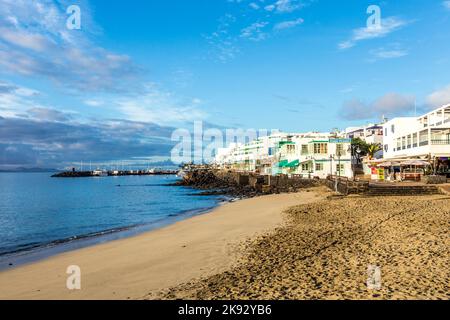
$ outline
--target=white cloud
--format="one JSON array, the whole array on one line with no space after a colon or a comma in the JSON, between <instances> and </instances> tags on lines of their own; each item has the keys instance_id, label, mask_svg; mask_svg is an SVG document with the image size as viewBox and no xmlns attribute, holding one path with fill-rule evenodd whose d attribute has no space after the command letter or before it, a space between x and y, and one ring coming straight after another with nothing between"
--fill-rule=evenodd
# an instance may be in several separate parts
<instances>
[{"instance_id":1,"label":"white cloud","mask_svg":"<svg viewBox=\"0 0 450 320\"><path fill-rule=\"evenodd\" d=\"M1 39L21 48L30 49L35 51L42 52L49 49L53 45L48 39L43 36L39 34L35 34L22 30L16 30L5 28L0 28L0 39Z\"/></svg>"},{"instance_id":2,"label":"white cloud","mask_svg":"<svg viewBox=\"0 0 450 320\"><path fill-rule=\"evenodd\" d=\"M442 3L445 8L449 10L450 10L450 1L443 1L443 3Z\"/></svg>"},{"instance_id":3,"label":"white cloud","mask_svg":"<svg viewBox=\"0 0 450 320\"><path fill-rule=\"evenodd\" d=\"M390 48L386 48L382 47L377 49L371 50L370 53L372 57L370 61L374 62L378 60L400 58L408 55L410 53L406 50L399 47L401 46L396 45Z\"/></svg>"},{"instance_id":4,"label":"white cloud","mask_svg":"<svg viewBox=\"0 0 450 320\"><path fill-rule=\"evenodd\" d=\"M115 102L110 102L116 104L127 120L150 122L161 124L169 124L174 125L197 120L205 120L209 115L200 108L202 103L201 99L195 98L186 98L182 99L174 96L171 92L164 91L155 84L147 84L145 93L134 97L122 98Z\"/></svg>"},{"instance_id":5,"label":"white cloud","mask_svg":"<svg viewBox=\"0 0 450 320\"><path fill-rule=\"evenodd\" d=\"M358 99L349 100L344 102L339 112L340 117L347 120L361 120L379 118L382 116L395 116L407 114L414 109L415 101L415 97L411 95L403 95L396 93L389 93L372 102L368 103Z\"/></svg>"},{"instance_id":6,"label":"white cloud","mask_svg":"<svg viewBox=\"0 0 450 320\"><path fill-rule=\"evenodd\" d=\"M391 33L400 29L410 23L405 20L395 17L389 17L381 20L381 25L379 28L371 27L366 27L360 28L353 30L352 35L350 39L342 42L338 45L339 49L347 49L355 46L357 42L366 40L385 37Z\"/></svg>"},{"instance_id":7,"label":"white cloud","mask_svg":"<svg viewBox=\"0 0 450 320\"><path fill-rule=\"evenodd\" d=\"M99 107L103 105L104 103L103 101L92 99L87 99L89 100L85 100L84 103L85 104L92 107Z\"/></svg>"},{"instance_id":8,"label":"white cloud","mask_svg":"<svg viewBox=\"0 0 450 320\"><path fill-rule=\"evenodd\" d=\"M90 39L99 30L92 21L88 7L83 0L79 3L82 8L82 30L67 30L66 25L67 15L65 11L68 5L65 0L37 0L33 1L21 0L0 1L0 17L7 17L0 20L0 66L4 71L14 75L31 76L38 78L45 78L72 91L127 91L131 84L125 80L133 79L140 74L140 70L132 62L128 56L111 52L94 44Z\"/></svg>"},{"instance_id":9,"label":"white cloud","mask_svg":"<svg viewBox=\"0 0 450 320\"><path fill-rule=\"evenodd\" d=\"M240 37L255 41L260 41L266 39L267 35L263 30L268 24L268 22L256 22L241 30L241 32Z\"/></svg>"},{"instance_id":10,"label":"white cloud","mask_svg":"<svg viewBox=\"0 0 450 320\"><path fill-rule=\"evenodd\" d=\"M210 55L219 61L225 63L230 60L234 59L240 51L237 45L237 41L236 37L230 34L229 30L231 25L235 24L237 19L233 15L227 14L219 20L219 24L216 30L212 34L204 36L210 47Z\"/></svg>"},{"instance_id":11,"label":"white cloud","mask_svg":"<svg viewBox=\"0 0 450 320\"><path fill-rule=\"evenodd\" d=\"M37 102L35 98L39 96L40 92L26 87L18 86L14 84L6 82L0 81L0 116L9 117L14 117L18 116L23 113L28 109L39 107L44 107Z\"/></svg>"},{"instance_id":12,"label":"white cloud","mask_svg":"<svg viewBox=\"0 0 450 320\"><path fill-rule=\"evenodd\" d=\"M241 51L241 46L243 41L263 41L271 38L279 31L296 26L304 22L300 18L293 20L283 22L281 18L287 16L291 19L292 13L309 5L316 0L228 0L226 1L241 7L245 14L237 16L228 14L222 17L219 21L219 25L216 31L204 37L208 42L209 46L209 55L221 62L225 63L235 58Z\"/></svg>"},{"instance_id":13,"label":"white cloud","mask_svg":"<svg viewBox=\"0 0 450 320\"><path fill-rule=\"evenodd\" d=\"M277 31L291 28L295 27L301 24L305 21L301 18L297 18L299 19L288 21L286 21L278 23L274 26L274 30L278 30Z\"/></svg>"},{"instance_id":14,"label":"white cloud","mask_svg":"<svg viewBox=\"0 0 450 320\"><path fill-rule=\"evenodd\" d=\"M68 121L72 117L68 113L59 111L58 110L40 107L35 107L28 110L27 109L27 113L33 118L37 120L45 121L58 122L64 122Z\"/></svg>"},{"instance_id":15,"label":"white cloud","mask_svg":"<svg viewBox=\"0 0 450 320\"><path fill-rule=\"evenodd\" d=\"M303 7L304 5L302 1L296 0L279 0L271 4L264 7L265 10L271 12L273 11L279 13L290 13Z\"/></svg>"},{"instance_id":16,"label":"white cloud","mask_svg":"<svg viewBox=\"0 0 450 320\"><path fill-rule=\"evenodd\" d=\"M249 4L249 8L250 7L255 10L259 10L260 8L260 7L257 3L253 2Z\"/></svg>"},{"instance_id":17,"label":"white cloud","mask_svg":"<svg viewBox=\"0 0 450 320\"><path fill-rule=\"evenodd\" d=\"M355 91L355 87L353 86L349 86L351 87L347 87L340 90L339 92L343 94L347 94L351 93Z\"/></svg>"},{"instance_id":18,"label":"white cloud","mask_svg":"<svg viewBox=\"0 0 450 320\"><path fill-rule=\"evenodd\" d=\"M447 86L436 91L432 93L426 98L426 102L428 106L433 107L438 107L443 105L450 104L450 85Z\"/></svg>"}]
</instances>

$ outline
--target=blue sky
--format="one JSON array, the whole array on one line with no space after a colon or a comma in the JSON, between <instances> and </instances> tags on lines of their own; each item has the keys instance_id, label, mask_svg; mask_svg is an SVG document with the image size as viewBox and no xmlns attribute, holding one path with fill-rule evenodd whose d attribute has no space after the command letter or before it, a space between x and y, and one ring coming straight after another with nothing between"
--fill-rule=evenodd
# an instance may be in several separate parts
<instances>
[{"instance_id":1,"label":"blue sky","mask_svg":"<svg viewBox=\"0 0 450 320\"><path fill-rule=\"evenodd\" d=\"M0 166L58 165L81 159L99 161L141 158L150 161L164 160L169 156L171 131L175 128L190 127L195 120L203 120L211 126L278 129L291 132L323 131L376 121L383 116L413 115L415 102L420 112L450 101L450 35L450 2L438 0L387 1L275 0L148 0L112 1L0 0ZM66 29L66 8L73 4L81 7L81 30ZM378 5L381 9L381 27L375 31L367 29L368 5Z\"/></svg>"}]
</instances>

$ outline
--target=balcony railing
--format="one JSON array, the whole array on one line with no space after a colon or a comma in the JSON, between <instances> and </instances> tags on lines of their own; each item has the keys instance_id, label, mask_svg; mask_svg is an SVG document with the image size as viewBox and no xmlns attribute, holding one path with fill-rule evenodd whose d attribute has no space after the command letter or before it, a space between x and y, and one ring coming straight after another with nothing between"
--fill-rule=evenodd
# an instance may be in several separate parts
<instances>
[{"instance_id":1,"label":"balcony railing","mask_svg":"<svg viewBox=\"0 0 450 320\"><path fill-rule=\"evenodd\" d=\"M450 145L450 139L432 139L431 142L432 145Z\"/></svg>"}]
</instances>

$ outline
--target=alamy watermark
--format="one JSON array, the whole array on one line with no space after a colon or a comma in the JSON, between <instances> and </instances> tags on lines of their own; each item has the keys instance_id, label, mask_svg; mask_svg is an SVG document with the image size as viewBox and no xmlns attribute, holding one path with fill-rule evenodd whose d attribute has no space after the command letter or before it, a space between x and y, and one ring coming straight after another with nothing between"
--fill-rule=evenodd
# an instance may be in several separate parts
<instances>
[{"instance_id":1,"label":"alamy watermark","mask_svg":"<svg viewBox=\"0 0 450 320\"><path fill-rule=\"evenodd\" d=\"M79 6L77 5L71 5L67 8L66 12L69 16L66 21L66 25L67 29L72 30L80 30L81 28L81 10Z\"/></svg>"},{"instance_id":2,"label":"alamy watermark","mask_svg":"<svg viewBox=\"0 0 450 320\"><path fill-rule=\"evenodd\" d=\"M66 273L70 275L69 276L66 281L66 286L68 290L81 290L81 268L76 265L72 265L67 267Z\"/></svg>"},{"instance_id":3,"label":"alamy watermark","mask_svg":"<svg viewBox=\"0 0 450 320\"><path fill-rule=\"evenodd\" d=\"M382 286L381 273L381 268L378 266L373 265L369 265L367 271L367 288L370 290L380 290Z\"/></svg>"},{"instance_id":4,"label":"alamy watermark","mask_svg":"<svg viewBox=\"0 0 450 320\"><path fill-rule=\"evenodd\" d=\"M274 128L273 130L261 129L257 130L253 129L231 128L226 129L212 128L205 128L203 121L195 121L193 127L193 131L186 129L176 129L172 134L171 138L173 142L178 142L171 152L171 161L176 164L195 162L193 163L208 163L212 162L220 149L228 147L233 144L245 144L253 141L261 137L280 132Z\"/></svg>"},{"instance_id":5,"label":"alamy watermark","mask_svg":"<svg viewBox=\"0 0 450 320\"><path fill-rule=\"evenodd\" d=\"M371 14L367 20L367 28L370 30L378 30L382 28L381 19L381 8L377 5L370 5L367 9L367 14Z\"/></svg>"}]
</instances>

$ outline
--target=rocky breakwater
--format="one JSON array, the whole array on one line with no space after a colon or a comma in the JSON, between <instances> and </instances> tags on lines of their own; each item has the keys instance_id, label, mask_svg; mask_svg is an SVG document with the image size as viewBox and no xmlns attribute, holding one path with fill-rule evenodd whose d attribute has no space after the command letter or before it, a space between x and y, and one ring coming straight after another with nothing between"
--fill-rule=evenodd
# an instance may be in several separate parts
<instances>
[{"instance_id":1,"label":"rocky breakwater","mask_svg":"<svg viewBox=\"0 0 450 320\"><path fill-rule=\"evenodd\" d=\"M204 190L203 195L215 195L219 194L242 198L247 197L252 197L265 194L292 192L296 192L301 189L317 186L321 182L311 179L304 179L300 177L289 177L286 175L273 176L239 172L227 170L211 169L192 169L186 172L182 180L178 181L177 185L189 186L197 189Z\"/></svg>"}]
</instances>

